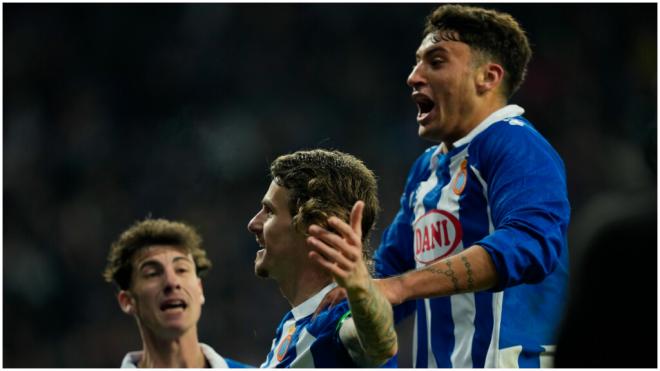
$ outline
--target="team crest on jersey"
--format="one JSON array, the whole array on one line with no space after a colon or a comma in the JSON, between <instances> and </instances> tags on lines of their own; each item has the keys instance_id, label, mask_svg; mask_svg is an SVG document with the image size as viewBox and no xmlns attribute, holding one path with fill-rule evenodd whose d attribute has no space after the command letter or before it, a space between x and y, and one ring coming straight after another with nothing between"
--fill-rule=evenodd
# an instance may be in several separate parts
<instances>
[{"instance_id":1,"label":"team crest on jersey","mask_svg":"<svg viewBox=\"0 0 660 371\"><path fill-rule=\"evenodd\" d=\"M280 343L275 353L277 358L278 362L281 362L285 357L292 340L292 337L295 331L295 326L292 326L289 330L287 334L284 338Z\"/></svg>"},{"instance_id":2,"label":"team crest on jersey","mask_svg":"<svg viewBox=\"0 0 660 371\"><path fill-rule=\"evenodd\" d=\"M452 189L455 195L460 195L463 191L467 182L467 159L465 159L460 163L460 168L457 172L454 178L452 185Z\"/></svg>"},{"instance_id":3,"label":"team crest on jersey","mask_svg":"<svg viewBox=\"0 0 660 371\"><path fill-rule=\"evenodd\" d=\"M419 218L413 223L414 235L414 245L415 259L422 264L428 264L445 257L449 255L456 249L462 238L462 229L459 221L455 216L443 210L431 210Z\"/></svg>"}]
</instances>

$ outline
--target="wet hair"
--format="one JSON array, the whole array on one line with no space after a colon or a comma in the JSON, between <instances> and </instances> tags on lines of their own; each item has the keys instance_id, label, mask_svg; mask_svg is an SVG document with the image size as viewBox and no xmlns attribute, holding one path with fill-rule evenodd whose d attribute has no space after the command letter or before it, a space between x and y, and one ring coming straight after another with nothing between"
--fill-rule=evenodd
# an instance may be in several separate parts
<instances>
[{"instance_id":1,"label":"wet hair","mask_svg":"<svg viewBox=\"0 0 660 371\"><path fill-rule=\"evenodd\" d=\"M300 233L307 235L307 228L312 224L316 224L328 229L327 220L330 216L336 216L349 224L352 206L359 200L364 201L365 205L363 212L362 226L362 238L365 253L368 249L368 238L375 225L379 205L377 197L377 182L374 173L364 165L362 161L351 155L334 150L315 149L296 152L278 157L271 165L271 175L275 183L286 188L290 192L289 209L293 219L293 226Z\"/></svg>"},{"instance_id":2,"label":"wet hair","mask_svg":"<svg viewBox=\"0 0 660 371\"><path fill-rule=\"evenodd\" d=\"M103 274L106 282L115 282L121 290L127 290L131 287L132 268L132 258L139 251L155 245L162 245L175 246L192 255L198 277L203 277L212 265L206 255L206 251L201 247L202 239L193 227L183 223L161 219L147 219L134 224L120 235L119 239L112 244L108 257L108 262Z\"/></svg>"},{"instance_id":3,"label":"wet hair","mask_svg":"<svg viewBox=\"0 0 660 371\"><path fill-rule=\"evenodd\" d=\"M491 58L504 68L503 93L508 99L518 90L524 80L532 53L527 36L517 21L510 14L472 6L451 4L438 7L427 17L423 35L434 34L435 40L446 39L463 42L486 58Z\"/></svg>"}]
</instances>

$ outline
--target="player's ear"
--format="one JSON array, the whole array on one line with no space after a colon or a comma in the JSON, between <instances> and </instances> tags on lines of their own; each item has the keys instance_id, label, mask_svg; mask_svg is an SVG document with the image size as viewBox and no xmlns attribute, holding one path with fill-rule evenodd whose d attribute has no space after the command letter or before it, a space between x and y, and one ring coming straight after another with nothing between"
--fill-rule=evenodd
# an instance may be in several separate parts
<instances>
[{"instance_id":1,"label":"player's ear","mask_svg":"<svg viewBox=\"0 0 660 371\"><path fill-rule=\"evenodd\" d=\"M499 87L503 80L505 71L501 65L496 63L488 62L478 68L476 79L476 89L478 94L483 94L489 91L495 90Z\"/></svg>"},{"instance_id":2,"label":"player's ear","mask_svg":"<svg viewBox=\"0 0 660 371\"><path fill-rule=\"evenodd\" d=\"M132 295L128 290L122 290L118 293L117 297L120 307L124 313L131 315L135 315L135 303L134 299Z\"/></svg>"}]
</instances>

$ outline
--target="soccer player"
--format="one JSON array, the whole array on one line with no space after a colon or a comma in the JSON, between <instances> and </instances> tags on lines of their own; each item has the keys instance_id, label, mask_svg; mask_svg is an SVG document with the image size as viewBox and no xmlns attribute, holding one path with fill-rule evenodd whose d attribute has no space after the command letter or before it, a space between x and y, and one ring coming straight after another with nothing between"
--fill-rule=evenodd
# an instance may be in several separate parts
<instances>
[{"instance_id":1,"label":"soccer player","mask_svg":"<svg viewBox=\"0 0 660 371\"><path fill-rule=\"evenodd\" d=\"M394 308L397 319L415 312L414 367L551 367L557 327L564 306L568 272L566 233L570 213L563 162L553 148L523 115L523 108L507 103L522 83L531 54L528 39L516 20L508 14L473 6L443 5L434 10L427 19L423 40L416 53L416 61L407 81L418 109L418 136L437 144L424 152L410 168L397 216L385 231L375 257L379 285L392 304L404 304ZM313 237L323 232L314 228Z\"/></svg>"},{"instance_id":2,"label":"soccer player","mask_svg":"<svg viewBox=\"0 0 660 371\"><path fill-rule=\"evenodd\" d=\"M362 247L373 227L378 208L376 179L373 174L361 161L350 155L339 152L317 149L280 156L270 166L272 181L261 203L261 208L248 224L248 230L254 234L261 249L255 255L255 274L261 277L274 279L293 309L284 316L277 330L270 352L261 367L315 367L330 368L396 366L397 341L391 305L375 285L369 274L363 255ZM313 222L332 230L321 234L321 239L309 238L312 243L328 240L333 241L342 250L333 250L332 254L345 254L346 258L335 266L325 266L310 258L310 250L307 245L307 229ZM324 295L337 285L347 289L348 299L332 307L327 307L314 317L313 314Z\"/></svg>"},{"instance_id":3,"label":"soccer player","mask_svg":"<svg viewBox=\"0 0 660 371\"><path fill-rule=\"evenodd\" d=\"M128 353L122 361L121 368L182 368L186 367L201 368L209 367L213 368L244 367L241 363L221 357L209 346L198 341L197 325L205 299L203 293L201 278L212 265L201 245L202 240L196 231L186 224L160 219L146 219L135 224L121 234L118 240L112 244L104 274L106 281L115 282L119 289L117 298L122 311L135 317L143 345L143 350Z\"/></svg>"}]
</instances>

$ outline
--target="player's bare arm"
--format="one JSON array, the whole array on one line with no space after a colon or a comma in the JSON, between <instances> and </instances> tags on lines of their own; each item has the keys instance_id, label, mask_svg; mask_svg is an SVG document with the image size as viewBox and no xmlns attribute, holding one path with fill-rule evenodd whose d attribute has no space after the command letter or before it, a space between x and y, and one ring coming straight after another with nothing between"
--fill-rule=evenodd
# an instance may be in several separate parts
<instances>
[{"instance_id":1,"label":"player's bare arm","mask_svg":"<svg viewBox=\"0 0 660 371\"><path fill-rule=\"evenodd\" d=\"M495 286L497 282L497 273L494 265L488 253L480 246L474 245L460 253L425 267L397 276L376 280L378 286L392 304L397 305L409 300L441 296L447 296L455 294L485 290Z\"/></svg>"},{"instance_id":2,"label":"player's bare arm","mask_svg":"<svg viewBox=\"0 0 660 371\"><path fill-rule=\"evenodd\" d=\"M333 275L339 286L346 289L353 317L345 322L340 331L340 336L355 361L366 367L374 367L382 364L397 353L397 337L395 332L391 305L372 280L362 256L361 225L364 202L358 201L352 209L350 226L335 216L328 219L328 225L338 231L338 235L316 225L310 225L308 243L313 250L309 254L311 259L316 261Z\"/></svg>"}]
</instances>

